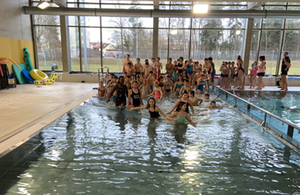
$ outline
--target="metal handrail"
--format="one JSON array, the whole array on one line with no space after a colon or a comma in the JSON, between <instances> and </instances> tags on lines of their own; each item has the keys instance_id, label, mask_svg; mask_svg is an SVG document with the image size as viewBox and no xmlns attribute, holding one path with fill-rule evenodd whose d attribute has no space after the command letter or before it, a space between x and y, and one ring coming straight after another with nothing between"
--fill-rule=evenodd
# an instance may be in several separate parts
<instances>
[{"instance_id":1,"label":"metal handrail","mask_svg":"<svg viewBox=\"0 0 300 195\"><path fill-rule=\"evenodd\" d=\"M272 113L261 108L241 98L225 90L220 88L213 85L212 85L215 89L215 86L218 90L218 97L220 94L220 90L224 92L228 95L228 94L232 96L240 101L241 101L265 113L265 118L262 124L263 127L266 121L266 116L267 114L277 119L283 123L287 124L293 128L297 129L298 131L298 135L300 132L300 127L296 126L296 125L277 116Z\"/></svg>"},{"instance_id":2,"label":"metal handrail","mask_svg":"<svg viewBox=\"0 0 300 195\"><path fill-rule=\"evenodd\" d=\"M106 68L107 68L107 75L109 75L109 67L107 66L103 66L105 67L99 67L98 70L98 81L100 81L100 70Z\"/></svg>"}]
</instances>

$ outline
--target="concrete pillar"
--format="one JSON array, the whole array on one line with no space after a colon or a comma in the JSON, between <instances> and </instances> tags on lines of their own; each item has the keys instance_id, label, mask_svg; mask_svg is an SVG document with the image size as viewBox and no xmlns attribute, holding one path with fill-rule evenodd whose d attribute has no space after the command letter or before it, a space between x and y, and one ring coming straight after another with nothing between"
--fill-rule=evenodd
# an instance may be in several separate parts
<instances>
[{"instance_id":1,"label":"concrete pillar","mask_svg":"<svg viewBox=\"0 0 300 195\"><path fill-rule=\"evenodd\" d=\"M69 36L68 27L67 16L60 16L61 41L62 53L62 58L63 72L67 72L68 73L71 69L70 59L69 42Z\"/></svg>"},{"instance_id":2,"label":"concrete pillar","mask_svg":"<svg viewBox=\"0 0 300 195\"><path fill-rule=\"evenodd\" d=\"M279 67L281 66L281 62L283 55L282 56L283 52L283 48L285 40L285 33L286 19L283 19L283 22L282 27L283 31L281 31L281 35L279 49L277 60L275 74L277 77L279 74Z\"/></svg>"},{"instance_id":3,"label":"concrete pillar","mask_svg":"<svg viewBox=\"0 0 300 195\"><path fill-rule=\"evenodd\" d=\"M153 57L157 57L158 55L158 22L159 22L158 18L153 18L153 51L152 55Z\"/></svg>"},{"instance_id":4,"label":"concrete pillar","mask_svg":"<svg viewBox=\"0 0 300 195\"><path fill-rule=\"evenodd\" d=\"M244 38L245 40L243 52L244 63L245 75L248 75L249 64L250 56L251 44L253 33L253 29L254 19L252 18L250 18L247 20L245 32L245 36Z\"/></svg>"}]
</instances>

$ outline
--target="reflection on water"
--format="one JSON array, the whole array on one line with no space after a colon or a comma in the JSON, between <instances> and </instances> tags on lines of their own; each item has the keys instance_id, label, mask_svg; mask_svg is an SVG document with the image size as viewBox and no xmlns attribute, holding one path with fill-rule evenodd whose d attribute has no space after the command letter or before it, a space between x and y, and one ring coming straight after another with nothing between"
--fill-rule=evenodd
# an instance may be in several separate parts
<instances>
[{"instance_id":1,"label":"reflection on water","mask_svg":"<svg viewBox=\"0 0 300 195\"><path fill-rule=\"evenodd\" d=\"M43 130L41 139L44 149L40 148L37 156L29 155L21 164L17 166L1 179L0 194L144 194L205 194L212 193L227 194L282 193L291 194L299 192L299 156L271 136L266 133L261 133L260 129L223 103L217 100L222 109L210 110L205 108L210 102L205 102L200 106L195 108L195 115L191 116L192 120L199 122L197 126L182 124L175 124L164 119L154 120L149 118L149 113L145 111L131 112L127 109L116 108L96 98L93 98L66 114ZM159 107L166 113L175 102L174 98L170 98L158 103Z\"/></svg>"}]
</instances>

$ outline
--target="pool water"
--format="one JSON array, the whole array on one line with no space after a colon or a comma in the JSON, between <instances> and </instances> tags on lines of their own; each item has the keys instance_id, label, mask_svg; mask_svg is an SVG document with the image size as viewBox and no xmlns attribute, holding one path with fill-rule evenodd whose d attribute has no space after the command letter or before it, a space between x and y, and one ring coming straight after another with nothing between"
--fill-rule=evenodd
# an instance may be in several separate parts
<instances>
[{"instance_id":1,"label":"pool water","mask_svg":"<svg viewBox=\"0 0 300 195\"><path fill-rule=\"evenodd\" d=\"M246 100L264 109L278 116L283 119L293 123L294 124L300 127L300 93L298 92L286 92L282 91L270 92L238 91L234 92L233 93ZM300 136L297 131L295 134L294 132L294 139L300 141Z\"/></svg>"},{"instance_id":2,"label":"pool water","mask_svg":"<svg viewBox=\"0 0 300 195\"><path fill-rule=\"evenodd\" d=\"M41 133L32 139L30 144L34 148L0 179L0 194L156 194L281 194L300 194L300 182L299 175L300 171L299 156L294 152L266 132L262 132L259 126L244 118L236 111L218 100L221 109L210 110L205 108L209 102L205 102L200 106L195 108L195 114L190 117L199 124L195 126L182 124L178 125L164 119L150 119L148 111L131 111L114 107L111 102L108 106L104 101L97 98L92 98L74 109L43 129ZM158 105L165 113L170 110L176 100L171 98L158 103Z\"/></svg>"}]
</instances>

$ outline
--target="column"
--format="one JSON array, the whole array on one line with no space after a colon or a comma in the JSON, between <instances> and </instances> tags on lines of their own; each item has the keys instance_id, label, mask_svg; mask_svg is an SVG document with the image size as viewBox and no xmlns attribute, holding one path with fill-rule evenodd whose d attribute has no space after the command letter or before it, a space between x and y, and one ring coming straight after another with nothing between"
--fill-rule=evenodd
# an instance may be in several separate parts
<instances>
[{"instance_id":1,"label":"column","mask_svg":"<svg viewBox=\"0 0 300 195\"><path fill-rule=\"evenodd\" d=\"M60 20L61 38L62 56L63 72L67 72L68 73L71 69L70 59L69 42L69 36L68 27L67 16L60 16Z\"/></svg>"},{"instance_id":2,"label":"column","mask_svg":"<svg viewBox=\"0 0 300 195\"><path fill-rule=\"evenodd\" d=\"M253 28L254 20L253 18L249 18L247 21L246 25L245 34L244 40L245 40L243 53L245 74L248 75L249 64L250 56L251 44L253 33Z\"/></svg>"}]
</instances>

